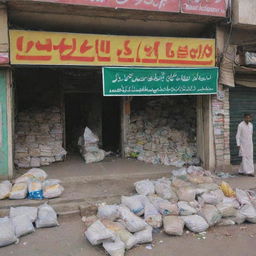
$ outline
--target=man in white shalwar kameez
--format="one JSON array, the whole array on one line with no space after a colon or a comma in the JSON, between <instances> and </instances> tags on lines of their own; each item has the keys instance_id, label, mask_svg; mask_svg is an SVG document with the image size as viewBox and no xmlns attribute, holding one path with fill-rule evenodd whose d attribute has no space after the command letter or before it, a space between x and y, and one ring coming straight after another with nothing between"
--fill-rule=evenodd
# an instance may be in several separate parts
<instances>
[{"instance_id":1,"label":"man in white shalwar kameez","mask_svg":"<svg viewBox=\"0 0 256 256\"><path fill-rule=\"evenodd\" d=\"M254 176L254 172L253 153L253 126L251 122L252 118L250 114L245 114L244 117L244 121L241 122L238 126L236 137L237 147L238 145L239 150L239 154L242 158L242 162L240 166L239 173L251 176Z\"/></svg>"}]
</instances>

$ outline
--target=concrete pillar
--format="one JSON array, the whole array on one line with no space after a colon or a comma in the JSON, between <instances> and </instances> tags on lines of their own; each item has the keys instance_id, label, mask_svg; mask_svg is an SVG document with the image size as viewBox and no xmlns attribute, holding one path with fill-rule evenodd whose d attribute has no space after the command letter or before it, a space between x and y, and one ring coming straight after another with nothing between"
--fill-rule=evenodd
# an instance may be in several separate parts
<instances>
[{"instance_id":1,"label":"concrete pillar","mask_svg":"<svg viewBox=\"0 0 256 256\"><path fill-rule=\"evenodd\" d=\"M212 113L211 96L198 96L197 99L197 147L198 155L200 158L202 162L203 167L209 170L214 170L215 168L215 160L214 141L213 134L212 117Z\"/></svg>"},{"instance_id":2,"label":"concrete pillar","mask_svg":"<svg viewBox=\"0 0 256 256\"><path fill-rule=\"evenodd\" d=\"M129 97L122 97L121 102L121 154L124 159L125 155L125 147L127 144L127 134L130 121L130 116L131 108L130 104L131 98Z\"/></svg>"}]
</instances>

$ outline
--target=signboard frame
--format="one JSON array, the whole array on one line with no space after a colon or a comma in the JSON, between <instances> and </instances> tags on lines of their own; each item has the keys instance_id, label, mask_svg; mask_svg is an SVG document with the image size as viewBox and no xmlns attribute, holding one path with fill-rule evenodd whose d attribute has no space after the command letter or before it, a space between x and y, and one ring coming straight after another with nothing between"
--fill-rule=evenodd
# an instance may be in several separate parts
<instances>
[{"instance_id":1,"label":"signboard frame","mask_svg":"<svg viewBox=\"0 0 256 256\"><path fill-rule=\"evenodd\" d=\"M102 67L102 71L103 91L103 96L174 96L181 95L179 96L186 95L213 95L217 94L218 90L219 67L203 68L152 68L144 67L146 68L138 67L133 67L135 68L127 67ZM163 93L147 94L143 93L137 94L130 93L126 94L116 94L106 93L106 75L105 71L108 70L115 70L113 69L118 70L149 70L152 75L153 70L154 71L161 72L166 70L170 71L181 70L185 72L187 71L191 71L200 70L200 71L205 70L209 70L217 72L215 73L216 77L214 77L214 83L215 81L214 87L212 92L208 93L201 92L201 93L196 92L190 93ZM131 77L128 79L132 79ZM158 88L154 89L157 90L157 89ZM204 82L203 80L202 83Z\"/></svg>"}]
</instances>

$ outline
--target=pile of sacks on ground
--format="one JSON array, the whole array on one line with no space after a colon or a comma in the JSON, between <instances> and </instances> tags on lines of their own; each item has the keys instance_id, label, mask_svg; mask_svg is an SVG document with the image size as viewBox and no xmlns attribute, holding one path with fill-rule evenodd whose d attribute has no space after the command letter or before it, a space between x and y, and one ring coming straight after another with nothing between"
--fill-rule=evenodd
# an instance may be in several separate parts
<instances>
[{"instance_id":1,"label":"pile of sacks on ground","mask_svg":"<svg viewBox=\"0 0 256 256\"><path fill-rule=\"evenodd\" d=\"M186 163L192 165L199 164L199 160L196 156L196 130L195 126L196 114L193 102L189 101L189 98L183 97L184 99L179 98L161 97L157 97L146 102L144 109L136 111L131 114L130 123L127 136L127 143L125 149L126 157L135 157L139 160L149 163L157 164L170 165L178 167L182 167Z\"/></svg>"},{"instance_id":2,"label":"pile of sacks on ground","mask_svg":"<svg viewBox=\"0 0 256 256\"><path fill-rule=\"evenodd\" d=\"M88 127L86 127L83 136L82 136L79 137L78 144L80 150L80 154L81 154L87 164L90 163L99 162L103 160L105 158L106 152L98 147L99 140L98 136L93 133Z\"/></svg>"},{"instance_id":3,"label":"pile of sacks on ground","mask_svg":"<svg viewBox=\"0 0 256 256\"><path fill-rule=\"evenodd\" d=\"M209 172L204 170L200 167L191 166L187 169L183 168L179 170L174 171L171 178L163 178L156 180L144 180L134 183L137 194L132 196L122 196L120 205L103 205L99 206L97 216L91 216L87 217L83 220L86 224L87 228L85 232L86 237L92 245L103 245L104 249L112 256L123 256L126 251L139 244L151 243L153 239L152 234L154 229L162 228L166 234L174 236L181 236L184 232L185 226L190 232L199 233L206 231L210 227L216 225L231 225L240 224L246 221L256 224L256 194L252 191L246 191L239 189L234 190L225 182L220 180Z\"/></svg>"},{"instance_id":4,"label":"pile of sacks on ground","mask_svg":"<svg viewBox=\"0 0 256 256\"><path fill-rule=\"evenodd\" d=\"M60 185L61 181L57 179L47 179L47 174L44 170L37 168L32 168L24 174L17 178L14 182L14 184L7 180L0 183L0 200L5 199L22 199L26 198L31 199L37 199L52 198L59 197L63 193L64 189L62 185Z\"/></svg>"},{"instance_id":5,"label":"pile of sacks on ground","mask_svg":"<svg viewBox=\"0 0 256 256\"><path fill-rule=\"evenodd\" d=\"M0 247L6 246L15 243L19 243L19 237L27 235L31 233L35 232L35 228L43 228L54 227L59 225L57 218L57 215L53 208L46 203L38 207L25 207L27 206L22 207L10 208L9 217L0 218Z\"/></svg>"}]
</instances>

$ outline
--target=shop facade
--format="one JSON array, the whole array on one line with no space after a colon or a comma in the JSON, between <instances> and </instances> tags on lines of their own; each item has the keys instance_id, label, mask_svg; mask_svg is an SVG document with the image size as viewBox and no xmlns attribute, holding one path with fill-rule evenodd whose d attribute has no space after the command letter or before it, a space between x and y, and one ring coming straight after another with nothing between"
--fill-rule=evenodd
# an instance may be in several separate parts
<instances>
[{"instance_id":1,"label":"shop facade","mask_svg":"<svg viewBox=\"0 0 256 256\"><path fill-rule=\"evenodd\" d=\"M49 18L43 28L38 26L40 20L35 20L32 27L18 11L19 6L10 5L10 19L12 24L9 28L13 89L15 93L13 121L14 131L11 135L14 141L14 163L16 167L25 168L42 166L66 159L66 153L77 153L76 143L86 125L100 137L100 146L107 151L119 152L123 157L140 156L144 162L167 164L179 161L180 155L191 164L201 164L210 169L215 168L215 151L212 108L217 89L218 71L215 67L215 37L209 36L199 37L205 24L195 23L198 30L192 35L187 33L187 27L181 32L177 32L182 24L170 31L168 27L155 35L155 31L150 30L150 24L146 25L147 31L143 30L143 25L138 21L141 32L133 29L137 20L132 20L121 34L117 25L114 29L112 18L109 28L104 28L101 34L91 33L90 29L81 32L55 25L56 14ZM120 87L112 87L114 79L118 80L118 67L125 71L123 78L127 83L127 77L133 73L133 85L120 83ZM105 80L108 67L117 73L110 79ZM202 85L187 86L190 79L201 81ZM164 83L150 87L150 83L153 79ZM167 79L170 85L176 80L175 90L168 87ZM56 8L56 3L50 3L51 8ZM120 11L121 16L131 11ZM143 79L147 79L147 85L141 83ZM32 3L31 8L35 8L38 3ZM173 153L178 151L183 153L177 155ZM67 5L61 5L64 11ZM89 12L85 6L84 13ZM22 29L15 29L21 25ZM40 33L37 29L44 30Z\"/></svg>"}]
</instances>

